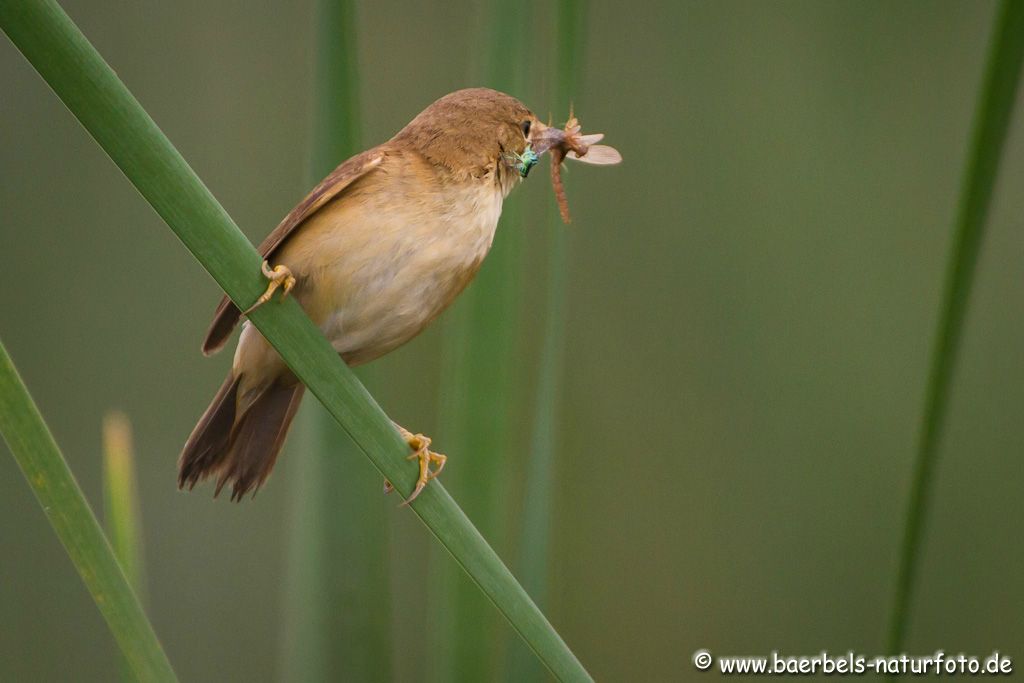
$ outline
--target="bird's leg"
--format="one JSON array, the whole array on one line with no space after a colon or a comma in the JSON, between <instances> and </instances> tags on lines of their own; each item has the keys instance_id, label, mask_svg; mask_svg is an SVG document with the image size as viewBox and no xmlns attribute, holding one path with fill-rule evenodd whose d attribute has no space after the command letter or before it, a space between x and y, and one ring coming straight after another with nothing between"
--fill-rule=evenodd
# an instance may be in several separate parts
<instances>
[{"instance_id":1,"label":"bird's leg","mask_svg":"<svg viewBox=\"0 0 1024 683\"><path fill-rule=\"evenodd\" d=\"M414 434L396 423L395 425L402 437L414 452L407 459L417 458L419 466L419 474L415 489L408 499L401 504L406 506L419 495L430 480L440 474L446 463L447 456L428 450L432 439L422 434ZM384 480L384 493L390 493L394 488L390 481ZM437 464L435 470L430 467L431 463Z\"/></svg>"},{"instance_id":2,"label":"bird's leg","mask_svg":"<svg viewBox=\"0 0 1024 683\"><path fill-rule=\"evenodd\" d=\"M254 304L240 314L246 316L256 309L269 301L276 290L280 287L282 288L282 299L285 298L296 284L296 279L288 267L284 265L279 265L271 268L269 262L263 261L261 268L263 274L269 281L266 291L260 296Z\"/></svg>"}]
</instances>

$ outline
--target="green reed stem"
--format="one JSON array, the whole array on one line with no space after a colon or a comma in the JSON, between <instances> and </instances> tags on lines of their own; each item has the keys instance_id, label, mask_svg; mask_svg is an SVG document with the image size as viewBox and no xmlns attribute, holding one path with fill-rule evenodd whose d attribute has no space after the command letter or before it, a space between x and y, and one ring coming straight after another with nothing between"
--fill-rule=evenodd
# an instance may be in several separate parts
<instances>
[{"instance_id":1,"label":"green reed stem","mask_svg":"<svg viewBox=\"0 0 1024 683\"><path fill-rule=\"evenodd\" d=\"M339 680L386 681L392 679L389 598L388 508L395 504L382 495L379 474L367 467L359 451L322 406L309 401L302 407L291 449L297 458L291 496L291 527L285 613L283 680ZM360 148L360 108L355 1L351 0L318 0L315 6L315 71L313 101L314 118L310 152L310 188Z\"/></svg>"},{"instance_id":2,"label":"green reed stem","mask_svg":"<svg viewBox=\"0 0 1024 683\"><path fill-rule=\"evenodd\" d=\"M141 522L141 508L139 499L131 425L124 413L113 411L106 415L103 422L104 490L104 517L111 545L128 581L141 599L144 595L143 582L144 575Z\"/></svg>"},{"instance_id":3,"label":"green reed stem","mask_svg":"<svg viewBox=\"0 0 1024 683\"><path fill-rule=\"evenodd\" d=\"M509 492L508 482L515 457L513 423L515 409L522 394L519 339L520 277L524 239L522 213L514 197L506 200L492 249L475 281L460 297L446 330L445 369L442 381L442 449L457 459L457 468L447 471L451 485L460 487L462 506L472 515L482 533L495 545L504 546ZM435 601L436 620L443 626L435 632L438 679L452 681L494 680L503 640L497 636L497 620L466 577L444 568L440 587L443 597ZM524 68L532 42L530 27L531 3L498 1L488 4L487 44L480 46L487 58L483 84L501 91L521 96Z\"/></svg>"},{"instance_id":4,"label":"green reed stem","mask_svg":"<svg viewBox=\"0 0 1024 683\"><path fill-rule=\"evenodd\" d=\"M557 441L559 404L565 343L565 314L567 291L569 228L563 224L553 204L547 212L546 228L548 257L545 326L540 354L538 383L533 403L532 432L527 461L519 560L523 584L540 606L546 603L551 525L554 467ZM573 94L582 78L583 39L585 35L586 5L579 0L561 0L557 5L554 35L558 36L556 43L554 94L551 98L558 116L565 116L574 102ZM513 647L507 681L542 680L543 673L536 661L522 646Z\"/></svg>"},{"instance_id":5,"label":"green reed stem","mask_svg":"<svg viewBox=\"0 0 1024 683\"><path fill-rule=\"evenodd\" d=\"M130 422L123 413L113 411L106 415L103 422L104 506L104 521L110 543L129 583L140 600L144 600L141 513ZM125 658L123 679L127 681L138 681L131 669L130 663Z\"/></svg>"},{"instance_id":6,"label":"green reed stem","mask_svg":"<svg viewBox=\"0 0 1024 683\"><path fill-rule=\"evenodd\" d=\"M241 308L246 309L265 288L260 256L162 132L54 0L0 0L0 27L214 279ZM249 318L298 377L338 421L377 468L404 497L412 493L417 472L407 462L408 447L393 425L292 297L257 309ZM590 680L589 675L442 485L435 481L409 506L492 601L559 680Z\"/></svg>"},{"instance_id":7,"label":"green reed stem","mask_svg":"<svg viewBox=\"0 0 1024 683\"><path fill-rule=\"evenodd\" d=\"M2 343L0 343L0 431L62 544L102 614L136 677L142 681L177 681L176 676L138 599L64 458ZM0 22L5 13L0 9Z\"/></svg>"},{"instance_id":8,"label":"green reed stem","mask_svg":"<svg viewBox=\"0 0 1024 683\"><path fill-rule=\"evenodd\" d=\"M895 655L903 650L909 617L909 610L919 566L926 520L929 512L939 446L947 413L950 388L988 212L1015 100L1024 50L1024 1L1005 0L999 6L984 78L979 95L969 154L964 175L941 308L931 360L918 444L906 514L906 521L892 608L888 643L889 651Z\"/></svg>"}]
</instances>

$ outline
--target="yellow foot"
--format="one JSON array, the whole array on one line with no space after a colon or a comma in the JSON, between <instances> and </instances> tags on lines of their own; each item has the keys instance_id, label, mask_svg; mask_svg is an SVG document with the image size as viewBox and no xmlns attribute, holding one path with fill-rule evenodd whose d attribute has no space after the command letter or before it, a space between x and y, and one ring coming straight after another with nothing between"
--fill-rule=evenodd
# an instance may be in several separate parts
<instances>
[{"instance_id":1,"label":"yellow foot","mask_svg":"<svg viewBox=\"0 0 1024 683\"><path fill-rule=\"evenodd\" d=\"M418 459L419 469L419 475L413 492L408 499L401 504L406 506L415 499L422 491L430 480L440 474L446 463L447 456L429 450L431 439L425 435L412 433L397 424L395 424L403 438L414 451L407 459ZM384 493L390 493L394 488L389 481L384 481ZM430 463L435 463L436 467L431 470Z\"/></svg>"},{"instance_id":2,"label":"yellow foot","mask_svg":"<svg viewBox=\"0 0 1024 683\"><path fill-rule=\"evenodd\" d=\"M263 261L261 269L263 274L270 281L266 290L253 305L240 314L246 316L251 312L269 301L276 290L280 287L282 288L282 299L285 298L296 284L296 279L287 266L281 265L271 268L267 261Z\"/></svg>"}]
</instances>

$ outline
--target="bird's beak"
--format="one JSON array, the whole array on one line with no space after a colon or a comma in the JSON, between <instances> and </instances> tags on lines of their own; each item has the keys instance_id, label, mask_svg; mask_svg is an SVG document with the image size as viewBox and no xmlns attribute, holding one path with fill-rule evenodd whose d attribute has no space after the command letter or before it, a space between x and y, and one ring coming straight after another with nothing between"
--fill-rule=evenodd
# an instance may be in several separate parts
<instances>
[{"instance_id":1,"label":"bird's beak","mask_svg":"<svg viewBox=\"0 0 1024 683\"><path fill-rule=\"evenodd\" d=\"M537 120L531 125L528 140L534 152L539 156L553 148L564 144L566 138L564 130L548 126Z\"/></svg>"},{"instance_id":2,"label":"bird's beak","mask_svg":"<svg viewBox=\"0 0 1024 683\"><path fill-rule=\"evenodd\" d=\"M611 147L597 144L605 137L602 133L583 135L577 119L571 115L564 128L548 126L538 121L532 125L528 138L533 152L539 156L550 151L560 163L563 157L594 165L613 165L621 162L622 158L618 151Z\"/></svg>"}]
</instances>

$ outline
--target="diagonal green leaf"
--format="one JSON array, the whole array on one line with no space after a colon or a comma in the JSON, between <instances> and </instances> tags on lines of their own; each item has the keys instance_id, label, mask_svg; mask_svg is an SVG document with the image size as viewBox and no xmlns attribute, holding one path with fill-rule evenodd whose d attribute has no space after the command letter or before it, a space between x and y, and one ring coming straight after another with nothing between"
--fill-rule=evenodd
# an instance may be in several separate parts
<instances>
[{"instance_id":1,"label":"diagonal green leaf","mask_svg":"<svg viewBox=\"0 0 1024 683\"><path fill-rule=\"evenodd\" d=\"M893 655L903 650L911 600L919 565L926 519L930 509L931 495L939 445L947 413L950 388L988 212L1016 96L1024 50L1024 1L1004 0L998 10L986 70L979 97L970 148L960 196L954 236L932 356L907 509L905 527L891 615L888 648Z\"/></svg>"},{"instance_id":2,"label":"diagonal green leaf","mask_svg":"<svg viewBox=\"0 0 1024 683\"><path fill-rule=\"evenodd\" d=\"M84 496L28 391L18 374L4 346L0 342L0 431L39 502L138 679L145 681L177 681L176 677L155 633Z\"/></svg>"},{"instance_id":3,"label":"diagonal green leaf","mask_svg":"<svg viewBox=\"0 0 1024 683\"><path fill-rule=\"evenodd\" d=\"M51 0L0 0L0 26L145 198L230 297L244 309L256 299L265 287L258 253L165 136L61 8ZM384 475L404 497L412 493L416 474L405 459L409 449L381 409L292 298L257 310L250 317L257 328ZM434 481L410 507L505 616L556 677L561 680L591 680L585 669L440 483Z\"/></svg>"}]
</instances>

